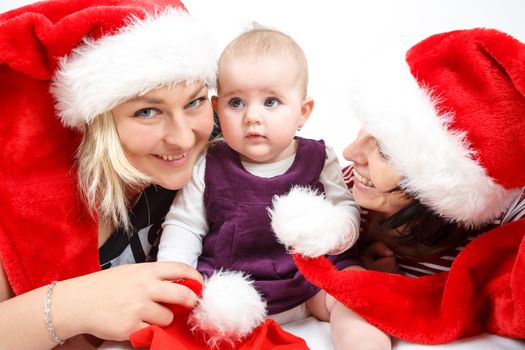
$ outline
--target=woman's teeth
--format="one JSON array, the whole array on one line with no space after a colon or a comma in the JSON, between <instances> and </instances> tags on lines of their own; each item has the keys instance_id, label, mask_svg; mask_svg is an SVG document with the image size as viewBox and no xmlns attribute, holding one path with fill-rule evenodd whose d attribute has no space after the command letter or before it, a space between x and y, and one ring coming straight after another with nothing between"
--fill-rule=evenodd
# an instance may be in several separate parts
<instances>
[{"instance_id":1,"label":"woman's teeth","mask_svg":"<svg viewBox=\"0 0 525 350\"><path fill-rule=\"evenodd\" d=\"M159 157L166 161L170 161L182 159L185 155L186 154L181 154L183 155L158 155L158 157Z\"/></svg>"},{"instance_id":2,"label":"woman's teeth","mask_svg":"<svg viewBox=\"0 0 525 350\"><path fill-rule=\"evenodd\" d=\"M364 185L368 187L374 188L375 187L371 180L370 180L359 173L354 169L354 174L357 180Z\"/></svg>"}]
</instances>

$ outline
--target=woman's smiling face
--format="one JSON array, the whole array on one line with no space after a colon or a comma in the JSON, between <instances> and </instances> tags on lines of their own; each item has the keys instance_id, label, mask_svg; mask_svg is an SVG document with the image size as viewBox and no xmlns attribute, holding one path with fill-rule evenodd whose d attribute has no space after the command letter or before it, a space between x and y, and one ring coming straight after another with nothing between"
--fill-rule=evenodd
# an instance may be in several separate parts
<instances>
[{"instance_id":1,"label":"woman's smiling face","mask_svg":"<svg viewBox=\"0 0 525 350\"><path fill-rule=\"evenodd\" d=\"M213 127L213 114L211 104L208 98L208 87L202 83L180 83L173 86L159 88L151 91L144 95L125 102L115 107L112 111L121 143L131 164L140 171L151 177L156 184L168 189L179 189L189 181L196 159L204 150Z\"/></svg>"},{"instance_id":2,"label":"woman's smiling face","mask_svg":"<svg viewBox=\"0 0 525 350\"><path fill-rule=\"evenodd\" d=\"M400 190L391 191L398 187L401 178L394 170L387 159L382 152L375 138L361 128L355 140L346 147L343 153L345 159L353 162L354 174L354 181L353 194L357 203L364 208L375 211L385 213L388 217L404 207L412 201L411 197Z\"/></svg>"}]
</instances>

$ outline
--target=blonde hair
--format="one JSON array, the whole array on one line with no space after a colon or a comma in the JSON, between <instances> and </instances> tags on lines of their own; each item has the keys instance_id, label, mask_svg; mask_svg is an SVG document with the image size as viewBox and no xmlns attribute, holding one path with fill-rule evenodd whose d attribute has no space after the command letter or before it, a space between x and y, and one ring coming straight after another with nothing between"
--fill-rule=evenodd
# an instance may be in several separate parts
<instances>
[{"instance_id":1,"label":"blonde hair","mask_svg":"<svg viewBox=\"0 0 525 350\"><path fill-rule=\"evenodd\" d=\"M266 57L285 56L284 59L291 57L297 62L298 72L302 81L303 97L307 96L308 76L308 66L306 56L300 46L289 35L274 29L266 28L254 23L251 29L241 34L227 45L219 59L219 68L224 59L236 58L251 55ZM218 86L219 91L221 86Z\"/></svg>"},{"instance_id":2,"label":"blonde hair","mask_svg":"<svg viewBox=\"0 0 525 350\"><path fill-rule=\"evenodd\" d=\"M85 125L83 138L76 155L78 166L78 178L80 190L89 208L93 213L97 211L100 219L116 227L122 227L129 232L131 226L128 212L131 204L125 194L131 189L141 189L153 182L151 178L136 169L129 161L120 141L112 113L108 111L99 115L89 124Z\"/></svg>"}]
</instances>

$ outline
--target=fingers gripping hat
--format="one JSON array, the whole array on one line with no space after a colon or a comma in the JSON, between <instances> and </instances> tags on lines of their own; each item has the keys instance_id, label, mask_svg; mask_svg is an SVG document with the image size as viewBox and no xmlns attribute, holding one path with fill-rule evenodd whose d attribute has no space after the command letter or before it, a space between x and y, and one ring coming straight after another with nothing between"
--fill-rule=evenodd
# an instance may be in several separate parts
<instances>
[{"instance_id":1,"label":"fingers gripping hat","mask_svg":"<svg viewBox=\"0 0 525 350\"><path fill-rule=\"evenodd\" d=\"M0 142L3 146L0 158L0 259L15 294L19 294L50 282L84 274L100 269L98 257L97 225L81 200L77 186L74 155L79 143L80 134L62 125L78 128L119 103L156 87L181 81L202 81L209 85L214 83L216 58L209 40L189 18L180 0L54 0L35 3L0 15L0 103L10 114L2 114Z\"/></svg>"},{"instance_id":2,"label":"fingers gripping hat","mask_svg":"<svg viewBox=\"0 0 525 350\"><path fill-rule=\"evenodd\" d=\"M385 64L386 72L377 80L369 80L363 90L374 91L359 96L358 116L362 119L364 128L375 137L394 168L402 177L402 187L439 215L469 227L480 226L499 216L519 193L516 189L525 186L525 45L507 34L491 29L472 29L455 31L431 36L410 49L406 56L406 61L394 67Z\"/></svg>"}]
</instances>

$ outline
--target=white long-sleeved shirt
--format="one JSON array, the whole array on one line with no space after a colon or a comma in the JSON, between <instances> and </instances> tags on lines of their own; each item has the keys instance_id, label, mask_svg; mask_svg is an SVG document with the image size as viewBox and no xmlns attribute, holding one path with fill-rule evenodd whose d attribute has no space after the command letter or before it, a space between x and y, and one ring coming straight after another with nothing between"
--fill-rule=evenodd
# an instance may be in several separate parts
<instances>
[{"instance_id":1,"label":"white long-sleeved shirt","mask_svg":"<svg viewBox=\"0 0 525 350\"><path fill-rule=\"evenodd\" d=\"M182 262L195 267L202 250L202 240L209 230L207 221L203 195L205 188L204 176L205 174L206 160L205 156L201 156L196 162L191 179L186 186L179 191L163 223L163 232L160 240L158 256L158 261L173 261ZM351 220L354 234L349 240L348 245L336 253L338 253L350 248L358 238L360 219L360 211L345 183L337 157L332 148L326 146L326 160L319 181L323 184L326 198L331 201L334 205L344 207L348 212L348 216ZM252 174L264 178L268 178L284 174L294 162L295 154L286 159L268 164L259 164L242 162L243 167Z\"/></svg>"}]
</instances>

